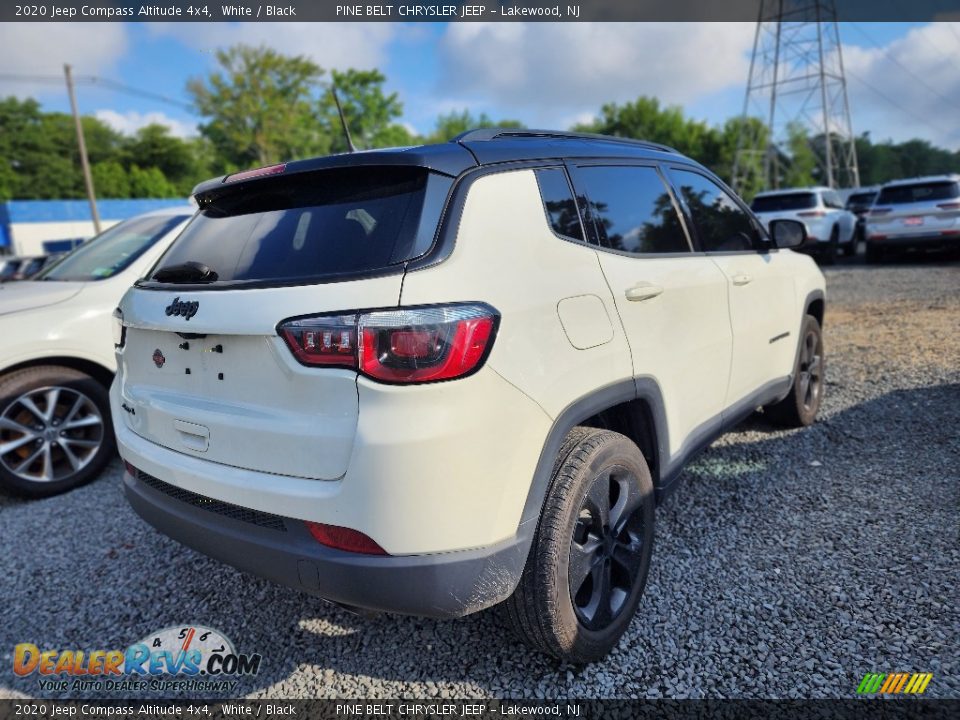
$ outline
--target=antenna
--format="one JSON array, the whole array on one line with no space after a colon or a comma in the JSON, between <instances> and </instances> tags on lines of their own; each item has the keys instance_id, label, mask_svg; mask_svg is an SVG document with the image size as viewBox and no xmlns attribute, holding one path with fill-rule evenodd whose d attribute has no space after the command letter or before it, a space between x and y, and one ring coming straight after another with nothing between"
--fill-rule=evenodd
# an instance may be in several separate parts
<instances>
[{"instance_id":1,"label":"antenna","mask_svg":"<svg viewBox=\"0 0 960 720\"><path fill-rule=\"evenodd\" d=\"M352 139L344 114L337 92L335 84L331 84L331 91L336 105L348 148L348 152L352 153L357 151Z\"/></svg>"}]
</instances>

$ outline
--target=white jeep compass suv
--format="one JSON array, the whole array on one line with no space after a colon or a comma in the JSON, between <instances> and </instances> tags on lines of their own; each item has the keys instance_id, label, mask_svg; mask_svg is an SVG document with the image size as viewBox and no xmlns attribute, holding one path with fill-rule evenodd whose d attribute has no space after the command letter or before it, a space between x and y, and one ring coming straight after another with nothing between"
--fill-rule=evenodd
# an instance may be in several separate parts
<instances>
[{"instance_id":1,"label":"white jeep compass suv","mask_svg":"<svg viewBox=\"0 0 960 720\"><path fill-rule=\"evenodd\" d=\"M709 171L667 147L621 139L535 131L481 130L438 145L357 153L291 162L209 181L195 188L200 211L148 278L129 290L121 304L123 332L111 402L129 501L140 515L163 532L217 559L348 607L436 617L459 617L504 602L517 632L536 648L580 663L609 653L629 623L643 591L653 546L655 506L673 489L683 464L726 429L762 406L778 422L799 426L813 423L823 392L824 279L810 258L777 247L746 206ZM787 219L771 226L781 246L802 244L804 226Z\"/></svg>"}]
</instances>

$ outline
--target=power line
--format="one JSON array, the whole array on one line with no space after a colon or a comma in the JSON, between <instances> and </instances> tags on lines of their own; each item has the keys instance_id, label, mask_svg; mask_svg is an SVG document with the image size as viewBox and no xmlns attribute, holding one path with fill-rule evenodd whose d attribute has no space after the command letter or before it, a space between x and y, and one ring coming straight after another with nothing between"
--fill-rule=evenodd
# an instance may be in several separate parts
<instances>
[{"instance_id":1,"label":"power line","mask_svg":"<svg viewBox=\"0 0 960 720\"><path fill-rule=\"evenodd\" d=\"M912 117L919 122L936 131L945 135L951 134L943 128L930 123L925 117L910 110L902 105L885 93L851 71L847 69L846 74L857 81L903 113Z\"/></svg>"},{"instance_id":2,"label":"power line","mask_svg":"<svg viewBox=\"0 0 960 720\"><path fill-rule=\"evenodd\" d=\"M952 105L960 110L960 103L943 95L935 88L918 75L904 65L885 48L871 37L856 23L851 23L851 26L856 30L875 47L881 51L887 59L942 100L947 103Z\"/></svg>"},{"instance_id":3,"label":"power line","mask_svg":"<svg viewBox=\"0 0 960 720\"><path fill-rule=\"evenodd\" d=\"M76 76L74 80L75 84L79 84L102 87L109 90L135 96L151 99L188 110L194 110L190 104L170 97L127 85L111 79L89 75L87 76ZM19 81L53 84L59 85L63 83L63 78L55 75L42 75L7 73L0 73L0 80Z\"/></svg>"}]
</instances>

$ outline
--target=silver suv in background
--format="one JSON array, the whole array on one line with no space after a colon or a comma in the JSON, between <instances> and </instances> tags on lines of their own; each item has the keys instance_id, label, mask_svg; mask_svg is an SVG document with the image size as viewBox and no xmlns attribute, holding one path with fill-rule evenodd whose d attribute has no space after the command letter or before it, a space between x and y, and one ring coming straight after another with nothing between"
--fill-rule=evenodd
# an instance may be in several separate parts
<instances>
[{"instance_id":1,"label":"silver suv in background","mask_svg":"<svg viewBox=\"0 0 960 720\"><path fill-rule=\"evenodd\" d=\"M893 181L883 185L866 219L866 258L868 262L878 262L891 253L915 249L935 249L960 248L960 175L953 174Z\"/></svg>"},{"instance_id":2,"label":"silver suv in background","mask_svg":"<svg viewBox=\"0 0 960 720\"><path fill-rule=\"evenodd\" d=\"M822 187L811 187L762 192L755 196L751 208L766 226L773 220L787 219L800 221L806 226L808 239L803 251L813 254L824 264L833 264L839 249L846 257L856 253L856 215L846 210L839 194L830 188Z\"/></svg>"}]
</instances>

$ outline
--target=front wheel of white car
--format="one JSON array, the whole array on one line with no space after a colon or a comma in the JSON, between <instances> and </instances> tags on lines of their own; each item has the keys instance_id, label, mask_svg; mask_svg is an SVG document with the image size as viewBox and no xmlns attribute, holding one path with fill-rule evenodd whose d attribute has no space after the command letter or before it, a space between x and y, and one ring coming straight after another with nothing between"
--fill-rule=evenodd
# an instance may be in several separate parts
<instances>
[{"instance_id":1,"label":"front wheel of white car","mask_svg":"<svg viewBox=\"0 0 960 720\"><path fill-rule=\"evenodd\" d=\"M12 372L0 381L0 488L27 497L46 497L70 490L95 478L115 453L115 442L110 420L108 393L103 385L88 375L73 369L59 366L39 366Z\"/></svg>"}]
</instances>

